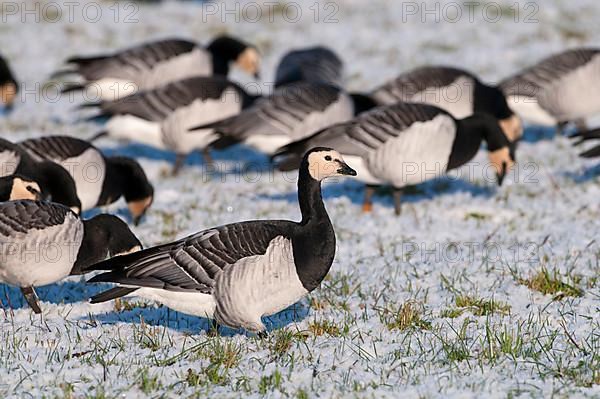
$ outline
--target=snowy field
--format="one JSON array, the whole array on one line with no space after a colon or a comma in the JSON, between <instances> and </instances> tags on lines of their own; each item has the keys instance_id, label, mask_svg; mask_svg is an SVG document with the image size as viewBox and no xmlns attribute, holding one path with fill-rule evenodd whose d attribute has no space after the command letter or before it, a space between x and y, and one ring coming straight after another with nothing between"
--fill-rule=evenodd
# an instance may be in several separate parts
<instances>
[{"instance_id":1,"label":"snowy field","mask_svg":"<svg viewBox=\"0 0 600 399\"><path fill-rule=\"evenodd\" d=\"M15 288L0 286L0 397L294 397L414 397L425 398L600 397L600 334L599 317L600 189L597 162L580 160L566 137L554 137L553 129L529 128L517 153L519 165L500 189L484 176L484 151L455 178L440 179L409 190L401 217L394 217L390 192L380 192L371 215L361 214L362 185L347 179L324 187L326 204L338 236L338 252L329 277L308 299L266 321L272 331L266 340L225 328L217 338L207 333L209 322L131 298L120 304L89 305L85 299L108 286L87 286L77 278L39 289L44 316L33 315ZM600 43L600 6L595 0L485 3L467 7L464 3L404 2L389 0L289 3L253 3L204 5L193 2L137 3L89 2L35 3L3 1L0 28L0 51L11 61L23 89L14 113L0 120L1 136L13 140L42 135L67 134L87 138L101 127L77 121L84 115L74 109L82 98L56 95L56 86L46 80L66 57L125 47L148 39L177 35L205 42L216 33L229 32L257 44L264 57L263 79L270 82L277 60L288 48L323 43L335 48L347 63L348 88L365 91L407 69L429 62L464 66L492 82L556 50ZM299 218L294 177L270 171L266 158L243 147L216 154L217 172L207 171L196 154L178 178L167 175L175 155L144 147L105 140L98 144L108 152L137 156L156 186L155 203L142 224L133 230L147 247L212 226L253 218ZM107 209L127 217L124 201ZM245 75L236 72L232 77L249 83ZM257 19L256 4L263 8Z\"/></svg>"}]
</instances>

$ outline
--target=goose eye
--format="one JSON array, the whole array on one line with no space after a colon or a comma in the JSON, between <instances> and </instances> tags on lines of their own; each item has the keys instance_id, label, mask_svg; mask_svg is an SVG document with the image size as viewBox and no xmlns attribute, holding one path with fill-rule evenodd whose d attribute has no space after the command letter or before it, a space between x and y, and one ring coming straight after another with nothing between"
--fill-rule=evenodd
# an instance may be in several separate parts
<instances>
[{"instance_id":1,"label":"goose eye","mask_svg":"<svg viewBox=\"0 0 600 399\"><path fill-rule=\"evenodd\" d=\"M326 161L331 161L332 159L333 158L329 155L325 156L325 158Z\"/></svg>"}]
</instances>

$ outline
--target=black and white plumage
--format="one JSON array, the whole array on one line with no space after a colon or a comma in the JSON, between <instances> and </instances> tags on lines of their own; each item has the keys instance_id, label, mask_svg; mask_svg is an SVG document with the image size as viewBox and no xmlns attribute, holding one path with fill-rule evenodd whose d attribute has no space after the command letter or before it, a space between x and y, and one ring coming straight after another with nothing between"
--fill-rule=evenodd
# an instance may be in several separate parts
<instances>
[{"instance_id":1,"label":"black and white plumage","mask_svg":"<svg viewBox=\"0 0 600 399\"><path fill-rule=\"evenodd\" d=\"M426 66L414 69L405 73L373 90L371 96L382 105L390 105L400 101L429 104L440 108L448 112L457 119L465 118L475 113L487 113L499 120L500 125L511 142L516 142L522 135L522 125L520 120L510 108L502 91L497 87L485 84L476 76L472 73L458 68L442 66Z\"/></svg>"},{"instance_id":2,"label":"black and white plumage","mask_svg":"<svg viewBox=\"0 0 600 399\"><path fill-rule=\"evenodd\" d=\"M72 210L55 203L23 200L0 203L0 282L21 287L28 302L37 314L41 312L33 287L54 283L70 275L87 273L87 266L111 256L128 253L141 249L141 244L123 221L114 216L102 214L88 220L81 220Z\"/></svg>"},{"instance_id":3,"label":"black and white plumage","mask_svg":"<svg viewBox=\"0 0 600 399\"><path fill-rule=\"evenodd\" d=\"M81 202L78 197L75 182L66 170L59 165L51 161L43 160L37 160L21 147L4 139L0 139L0 164L2 167L0 170L0 177L9 176L15 174L19 174L36 182L41 189L43 199L51 200L64 205L68 207L76 213L80 213L81 209Z\"/></svg>"},{"instance_id":4,"label":"black and white plumage","mask_svg":"<svg viewBox=\"0 0 600 399\"><path fill-rule=\"evenodd\" d=\"M343 86L344 74L343 62L334 51L326 47L320 46L306 48L293 50L285 54L280 61L276 69L275 86L277 87L289 84L295 82L325 83L340 87Z\"/></svg>"},{"instance_id":5,"label":"black and white plumage","mask_svg":"<svg viewBox=\"0 0 600 399\"><path fill-rule=\"evenodd\" d=\"M221 148L236 142L242 142L260 151L270 155L282 146L310 135L330 125L348 120L358 114L371 108L376 105L369 97L357 94L350 94L334 86L322 83L299 82L286 85L275 90L271 96L258 100L251 106L239 114L218 122L200 128L212 128L222 138L211 145L215 148Z\"/></svg>"},{"instance_id":6,"label":"black and white plumage","mask_svg":"<svg viewBox=\"0 0 600 399\"><path fill-rule=\"evenodd\" d=\"M264 333L265 327L261 320L262 316L273 314L288 307L319 286L331 267L335 254L335 234L321 196L321 181L327 177L356 174L343 161L338 152L328 148L316 148L306 154L299 169L298 195L302 218L300 223L282 220L249 221L208 229L174 242L147 249L138 253L116 258L97 264L92 268L113 271L93 277L89 282L115 282L120 286L97 298L92 298L92 302L111 299L135 288L137 295L159 301L176 310L199 316L212 318L224 325Z\"/></svg>"},{"instance_id":7,"label":"black and white plumage","mask_svg":"<svg viewBox=\"0 0 600 399\"><path fill-rule=\"evenodd\" d=\"M401 191L403 187L420 183L439 176L470 161L477 153L483 140L486 141L491 163L497 172L500 184L513 160L510 151L510 143L495 119L488 114L478 113L466 118L458 120L442 109L430 105L400 102L393 105L379 107L362 114L350 121L327 128L305 139L285 146L276 153L275 160L281 170L289 170L298 167L301 154L308 148L316 146L328 146L336 148L358 174L358 179L367 184L364 211L371 210L371 198L374 186L391 185L394 189L395 210L399 215Z\"/></svg>"},{"instance_id":8,"label":"black and white plumage","mask_svg":"<svg viewBox=\"0 0 600 399\"><path fill-rule=\"evenodd\" d=\"M110 204L117 201L122 195L127 203L136 225L152 203L154 190L143 169L136 160L126 157L114 156L108 157L103 155L101 151L88 142L70 136L48 136L27 140L17 143L35 159L52 161L66 169L74 180L83 211Z\"/></svg>"},{"instance_id":9,"label":"black and white plumage","mask_svg":"<svg viewBox=\"0 0 600 399\"><path fill-rule=\"evenodd\" d=\"M175 81L197 76L227 75L232 62L248 73L258 76L259 64L259 55L254 47L238 39L226 36L220 36L213 40L208 46L204 47L190 41L178 39L165 39L139 45L110 54L90 57L71 57L66 61L74 67L60 72L54 75L74 73L81 75L84 79L84 83L66 87L65 91L79 90L85 88L89 89L90 95L105 100L114 100L134 93L140 90L150 90Z\"/></svg>"},{"instance_id":10,"label":"black and white plumage","mask_svg":"<svg viewBox=\"0 0 600 399\"><path fill-rule=\"evenodd\" d=\"M257 98L249 94L240 86L222 77L194 77L169 84L153 90L136 93L136 94L116 101L99 103L101 113L93 118L108 117L103 134L114 138L135 141L176 152L178 156L177 170L181 167L186 155L195 150L204 150L218 137L211 128L192 132L188 130L194 126L208 124L235 115L252 103Z\"/></svg>"},{"instance_id":11,"label":"black and white plumage","mask_svg":"<svg viewBox=\"0 0 600 399\"><path fill-rule=\"evenodd\" d=\"M42 196L40 187L39 187L38 183L26 177L19 175L10 175L6 176L0 177L0 202L19 200L23 199L34 200L40 200Z\"/></svg>"},{"instance_id":12,"label":"black and white plumage","mask_svg":"<svg viewBox=\"0 0 600 399\"><path fill-rule=\"evenodd\" d=\"M510 107L525 120L535 124L550 126L556 125L560 126L570 122L574 122L600 113L600 49L588 48L576 48L548 57L516 74L507 78L500 83L500 87L506 96Z\"/></svg>"},{"instance_id":13,"label":"black and white plumage","mask_svg":"<svg viewBox=\"0 0 600 399\"><path fill-rule=\"evenodd\" d=\"M11 109L19 89L19 85L16 79L11 70L7 61L4 57L0 56L0 101L6 109Z\"/></svg>"}]
</instances>

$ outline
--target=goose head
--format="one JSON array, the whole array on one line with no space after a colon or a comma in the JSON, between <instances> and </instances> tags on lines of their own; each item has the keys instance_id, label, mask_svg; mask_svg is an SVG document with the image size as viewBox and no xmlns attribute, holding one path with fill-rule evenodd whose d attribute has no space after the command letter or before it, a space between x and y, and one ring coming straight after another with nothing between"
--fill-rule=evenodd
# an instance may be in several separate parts
<instances>
[{"instance_id":1,"label":"goose head","mask_svg":"<svg viewBox=\"0 0 600 399\"><path fill-rule=\"evenodd\" d=\"M40 186L35 182L21 176L15 175L12 179L12 187L10 191L9 201L20 200L24 199L27 200L41 200L42 196Z\"/></svg>"},{"instance_id":2,"label":"goose head","mask_svg":"<svg viewBox=\"0 0 600 399\"><path fill-rule=\"evenodd\" d=\"M306 166L310 175L314 180L321 181L327 178L338 176L356 176L358 173L345 163L340 153L333 149L324 147L317 147L310 150L305 156Z\"/></svg>"}]
</instances>

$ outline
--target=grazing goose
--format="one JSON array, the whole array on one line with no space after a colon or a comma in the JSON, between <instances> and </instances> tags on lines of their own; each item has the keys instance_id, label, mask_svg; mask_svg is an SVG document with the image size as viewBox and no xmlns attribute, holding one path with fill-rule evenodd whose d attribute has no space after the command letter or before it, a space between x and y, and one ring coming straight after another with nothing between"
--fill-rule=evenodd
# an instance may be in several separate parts
<instances>
[{"instance_id":1,"label":"grazing goose","mask_svg":"<svg viewBox=\"0 0 600 399\"><path fill-rule=\"evenodd\" d=\"M509 149L510 144L495 118L486 113L478 113L466 118L458 120L442 109L427 104L407 103L400 102L393 105L378 107L359 116L350 121L332 126L316 133L312 136L284 147L275 154L275 160L281 170L291 170L299 166L299 158L306 149L315 146L330 146L338 149L350 166L357 170L359 179L367 184L363 209L368 212L372 209L371 200L376 185L391 185L394 189L394 202L396 214L400 214L400 201L403 187L416 184L437 177L470 161L478 153L482 140L486 141L491 164L497 173L499 185L514 162Z\"/></svg>"},{"instance_id":2,"label":"grazing goose","mask_svg":"<svg viewBox=\"0 0 600 399\"><path fill-rule=\"evenodd\" d=\"M65 92L89 88L90 95L103 100L114 100L132 94L138 90L150 90L175 81L197 76L228 75L230 64L234 63L243 70L258 77L259 65L259 55L256 48L238 39L226 36L219 36L204 48L190 41L177 39L164 39L143 44L110 54L91 57L73 57L68 59L66 63L73 64L73 68L57 72L54 76L58 76L73 73L79 74L85 79L85 83L67 86Z\"/></svg>"},{"instance_id":3,"label":"grazing goose","mask_svg":"<svg viewBox=\"0 0 600 399\"><path fill-rule=\"evenodd\" d=\"M20 199L37 200L41 200L41 190L38 184L30 179L20 175L12 175L0 177L0 202L19 200Z\"/></svg>"},{"instance_id":4,"label":"grazing goose","mask_svg":"<svg viewBox=\"0 0 600 399\"><path fill-rule=\"evenodd\" d=\"M321 196L321 181L327 177L357 174L343 160L339 153L329 148L313 148L303 157L299 172L298 195L302 219L299 223L282 220L249 221L208 229L174 242L147 249L138 253L112 259L95 265L94 269L111 271L91 278L90 282L115 282L118 287L92 298L93 303L109 300L135 291L137 295L158 301L175 310L198 316L211 318L226 326L264 333L265 327L261 320L262 316L274 314L293 304L317 287L327 274L333 262L336 246L335 234Z\"/></svg>"},{"instance_id":5,"label":"grazing goose","mask_svg":"<svg viewBox=\"0 0 600 399\"><path fill-rule=\"evenodd\" d=\"M284 55L278 65L276 70L275 87L301 81L316 83L325 83L341 87L343 84L343 63L333 50L322 46L315 46L291 51Z\"/></svg>"},{"instance_id":6,"label":"grazing goose","mask_svg":"<svg viewBox=\"0 0 600 399\"><path fill-rule=\"evenodd\" d=\"M319 83L300 82L286 85L275 90L272 96L257 101L251 106L239 114L218 122L196 128L201 129L212 128L221 138L212 144L212 148L221 148L236 142L242 142L264 153L271 155L281 146L308 136L321 129L336 123L345 121L360 113L369 109L376 105L369 97L358 94L349 94L338 88L327 84Z\"/></svg>"},{"instance_id":7,"label":"grazing goose","mask_svg":"<svg viewBox=\"0 0 600 399\"><path fill-rule=\"evenodd\" d=\"M407 72L373 90L371 96L382 105L390 105L400 101L429 104L440 108L448 112L455 118L460 119L465 118L475 113L488 113L498 119L501 126L511 143L516 143L522 135L523 129L520 119L509 107L503 93L499 88L482 83L475 75L467 71L455 68L442 66L425 66Z\"/></svg>"},{"instance_id":8,"label":"grazing goose","mask_svg":"<svg viewBox=\"0 0 600 399\"><path fill-rule=\"evenodd\" d=\"M209 163L208 145L218 138L212 129L205 129L192 133L188 131L191 127L211 123L235 115L252 103L256 97L249 94L240 86L222 77L195 77L172 83L153 90L142 92L116 101L100 103L101 113L90 119L109 118L105 126L105 130L95 137L107 135L114 138L135 141L176 152L177 158L174 173L178 172L189 153L195 150L204 150L205 158Z\"/></svg>"},{"instance_id":9,"label":"grazing goose","mask_svg":"<svg viewBox=\"0 0 600 399\"><path fill-rule=\"evenodd\" d=\"M568 122L576 122L585 130L583 119L600 113L600 49L584 48L579 48L566 51L549 57L502 81L499 86L503 91L511 108L525 120L535 124L550 126L557 126L560 131Z\"/></svg>"},{"instance_id":10,"label":"grazing goose","mask_svg":"<svg viewBox=\"0 0 600 399\"><path fill-rule=\"evenodd\" d=\"M16 95L17 95L19 86L9 66L7 61L0 55L0 100L5 109L9 110L12 109Z\"/></svg>"},{"instance_id":11,"label":"grazing goose","mask_svg":"<svg viewBox=\"0 0 600 399\"><path fill-rule=\"evenodd\" d=\"M67 170L74 180L83 211L110 204L117 201L120 197L124 197L132 216L134 224L138 224L140 220L152 203L154 190L141 166L134 159L117 156L106 157L98 149L88 142L73 137L63 136L50 136L26 140L18 144L28 152L34 159L52 161L60 165Z\"/></svg>"},{"instance_id":12,"label":"grazing goose","mask_svg":"<svg viewBox=\"0 0 600 399\"><path fill-rule=\"evenodd\" d=\"M0 281L20 288L28 303L35 313L42 313L34 287L54 283L70 275L87 273L87 267L110 256L128 253L141 249L141 244L123 221L114 216L102 214L88 220L82 220L69 209L56 203L20 200L0 203Z\"/></svg>"},{"instance_id":13,"label":"grazing goose","mask_svg":"<svg viewBox=\"0 0 600 399\"><path fill-rule=\"evenodd\" d=\"M81 203L78 197L74 180L64 168L54 162L45 160L39 161L35 159L20 146L0 138L0 164L2 167L0 170L0 177L9 176L14 174L18 174L26 177L38 183L41 189L43 199L50 199L55 202L65 205L78 214L81 212Z\"/></svg>"}]
</instances>

